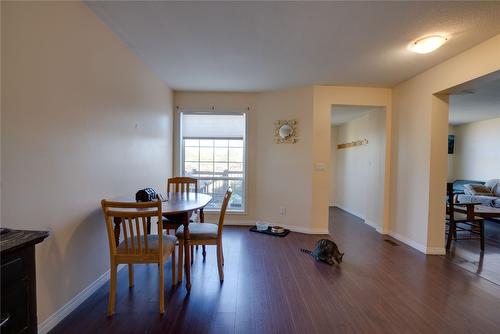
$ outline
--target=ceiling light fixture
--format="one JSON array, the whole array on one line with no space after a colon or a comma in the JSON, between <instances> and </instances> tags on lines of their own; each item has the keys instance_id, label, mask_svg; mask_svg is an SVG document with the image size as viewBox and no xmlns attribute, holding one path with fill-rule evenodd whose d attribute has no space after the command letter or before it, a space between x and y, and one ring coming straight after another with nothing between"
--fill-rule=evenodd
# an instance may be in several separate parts
<instances>
[{"instance_id":1,"label":"ceiling light fixture","mask_svg":"<svg viewBox=\"0 0 500 334\"><path fill-rule=\"evenodd\" d=\"M409 45L409 50L410 50L416 53L423 54L429 53L437 49L443 45L448 39L444 36L440 35L430 35L432 36L427 36L416 40Z\"/></svg>"}]
</instances>

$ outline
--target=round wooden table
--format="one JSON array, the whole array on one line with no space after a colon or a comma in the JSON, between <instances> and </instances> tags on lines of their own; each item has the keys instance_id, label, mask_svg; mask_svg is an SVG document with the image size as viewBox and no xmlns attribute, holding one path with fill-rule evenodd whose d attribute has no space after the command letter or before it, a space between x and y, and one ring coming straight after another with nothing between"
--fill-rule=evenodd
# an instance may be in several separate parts
<instances>
[{"instance_id":1,"label":"round wooden table","mask_svg":"<svg viewBox=\"0 0 500 334\"><path fill-rule=\"evenodd\" d=\"M201 193L187 192L189 193L171 193L161 196L165 199L162 202L162 212L163 216L174 215L178 218L180 223L184 226L184 241L185 265L186 288L189 294L191 288L190 275L191 260L190 247L189 222L189 218L192 212L196 210L200 210L200 218L203 222L203 208L212 200L211 196ZM116 245L119 245L120 227L121 217L114 217L115 227L115 237ZM131 198L120 198L119 201L135 202L135 199Z\"/></svg>"}]
</instances>

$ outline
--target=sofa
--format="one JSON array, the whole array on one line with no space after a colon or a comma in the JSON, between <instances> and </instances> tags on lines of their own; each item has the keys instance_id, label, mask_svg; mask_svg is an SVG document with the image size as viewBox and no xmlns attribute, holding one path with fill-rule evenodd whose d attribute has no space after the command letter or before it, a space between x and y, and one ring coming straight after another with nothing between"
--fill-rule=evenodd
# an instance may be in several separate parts
<instances>
[{"instance_id":1,"label":"sofa","mask_svg":"<svg viewBox=\"0 0 500 334\"><path fill-rule=\"evenodd\" d=\"M465 203L469 202L480 203L483 205L498 208L500 208L500 179L492 179L487 181L482 185L477 183L463 184L463 194L457 194L457 201L460 203Z\"/></svg>"},{"instance_id":2,"label":"sofa","mask_svg":"<svg viewBox=\"0 0 500 334\"><path fill-rule=\"evenodd\" d=\"M480 184L484 185L486 183L483 181L470 180L462 179L458 179L453 182L453 193L456 194L464 194L464 186L467 184Z\"/></svg>"}]
</instances>

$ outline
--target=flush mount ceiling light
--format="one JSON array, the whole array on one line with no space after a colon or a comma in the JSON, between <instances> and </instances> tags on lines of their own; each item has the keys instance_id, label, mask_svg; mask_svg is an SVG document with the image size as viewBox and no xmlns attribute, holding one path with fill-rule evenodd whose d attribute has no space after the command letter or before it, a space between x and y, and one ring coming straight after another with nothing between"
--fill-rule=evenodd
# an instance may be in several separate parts
<instances>
[{"instance_id":1,"label":"flush mount ceiling light","mask_svg":"<svg viewBox=\"0 0 500 334\"><path fill-rule=\"evenodd\" d=\"M429 53L437 49L444 44L447 40L446 36L438 35L431 35L418 39L410 44L408 48L412 51L416 53L423 54Z\"/></svg>"}]
</instances>

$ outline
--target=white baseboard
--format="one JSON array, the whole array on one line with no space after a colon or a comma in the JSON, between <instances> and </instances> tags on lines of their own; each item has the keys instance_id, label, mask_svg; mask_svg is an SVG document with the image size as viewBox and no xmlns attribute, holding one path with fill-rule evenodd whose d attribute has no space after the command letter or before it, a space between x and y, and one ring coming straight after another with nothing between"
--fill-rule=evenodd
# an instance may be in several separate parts
<instances>
[{"instance_id":1,"label":"white baseboard","mask_svg":"<svg viewBox=\"0 0 500 334\"><path fill-rule=\"evenodd\" d=\"M365 218L364 223L372 227L373 228L379 233L383 234L382 232L382 228L377 224L372 221L370 221L366 219Z\"/></svg>"},{"instance_id":2,"label":"white baseboard","mask_svg":"<svg viewBox=\"0 0 500 334\"><path fill-rule=\"evenodd\" d=\"M392 232L387 233L387 234L394 238L419 251L427 255L445 255L446 251L444 247L428 247L411 239L410 239L399 234L394 232Z\"/></svg>"},{"instance_id":3,"label":"white baseboard","mask_svg":"<svg viewBox=\"0 0 500 334\"><path fill-rule=\"evenodd\" d=\"M294 232L302 233L307 234L327 234L329 233L328 229L316 228L299 227L291 225L283 224L279 224L286 228ZM227 220L229 221L225 221L224 225L233 226L251 226L255 225L256 221L250 220Z\"/></svg>"},{"instance_id":4,"label":"white baseboard","mask_svg":"<svg viewBox=\"0 0 500 334\"><path fill-rule=\"evenodd\" d=\"M426 246L415 241L392 231L387 234L394 238L402 242L411 247L416 249L421 252L425 254L427 249L426 250L427 247Z\"/></svg>"},{"instance_id":5,"label":"white baseboard","mask_svg":"<svg viewBox=\"0 0 500 334\"><path fill-rule=\"evenodd\" d=\"M359 218L364 220L364 223L374 228L377 232L381 234L388 235L421 252L428 255L445 255L446 251L444 247L428 247L413 240L391 231L384 231L384 229L375 223L366 219L364 216L338 204L334 204L333 206L337 207L349 213L358 217Z\"/></svg>"},{"instance_id":6,"label":"white baseboard","mask_svg":"<svg viewBox=\"0 0 500 334\"><path fill-rule=\"evenodd\" d=\"M362 214L359 213L344 206L338 204L334 204L333 206L341 209L342 210L347 212L357 217L366 221L366 217Z\"/></svg>"},{"instance_id":7,"label":"white baseboard","mask_svg":"<svg viewBox=\"0 0 500 334\"><path fill-rule=\"evenodd\" d=\"M363 222L375 229L378 233L383 234L388 234L386 230L385 232L382 227L375 223L375 222L367 220L365 216L341 205L335 204L333 206L341 209L365 221Z\"/></svg>"},{"instance_id":8,"label":"white baseboard","mask_svg":"<svg viewBox=\"0 0 500 334\"><path fill-rule=\"evenodd\" d=\"M255 225L256 221L250 220L228 220L226 219L224 223L224 225L233 226L251 226Z\"/></svg>"},{"instance_id":9,"label":"white baseboard","mask_svg":"<svg viewBox=\"0 0 500 334\"><path fill-rule=\"evenodd\" d=\"M294 232L302 233L307 234L329 234L329 233L328 229L320 228L309 228L292 226L288 225L284 225L284 227Z\"/></svg>"},{"instance_id":10,"label":"white baseboard","mask_svg":"<svg viewBox=\"0 0 500 334\"><path fill-rule=\"evenodd\" d=\"M446 255L446 249L443 247L427 247L426 250L426 254L431 255Z\"/></svg>"},{"instance_id":11,"label":"white baseboard","mask_svg":"<svg viewBox=\"0 0 500 334\"><path fill-rule=\"evenodd\" d=\"M109 281L110 275L110 271L108 270L95 281L88 286L79 293L58 310L51 315L38 326L38 334L46 334L51 330L61 321L66 317L80 305L95 292L105 284ZM118 266L118 272L126 266L122 264Z\"/></svg>"}]
</instances>

